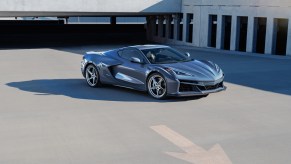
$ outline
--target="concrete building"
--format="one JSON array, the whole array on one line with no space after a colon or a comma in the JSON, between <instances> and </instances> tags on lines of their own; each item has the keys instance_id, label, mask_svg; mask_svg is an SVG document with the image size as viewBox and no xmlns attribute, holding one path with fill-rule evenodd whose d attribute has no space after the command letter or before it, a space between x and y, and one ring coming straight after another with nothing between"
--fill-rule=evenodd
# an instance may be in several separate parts
<instances>
[{"instance_id":1,"label":"concrete building","mask_svg":"<svg viewBox=\"0 0 291 164\"><path fill-rule=\"evenodd\" d=\"M0 17L12 17L39 16L65 18L85 16L102 17L109 17L111 23L115 24L119 17L146 17L147 39L162 43L170 43L188 45L199 47L209 47L228 50L279 55L291 55L291 0L279 0L275 1L267 0L183 0L138 0L134 1L130 0L123 0L121 4L119 0L88 0L84 4L82 0L76 0L73 2L66 0L60 0L56 1L50 0L2 0L0 3Z\"/></svg>"},{"instance_id":2,"label":"concrete building","mask_svg":"<svg viewBox=\"0 0 291 164\"><path fill-rule=\"evenodd\" d=\"M283 55L291 55L291 0L279 0L275 1L265 0L220 0L216 1L210 0L182 0L181 13L173 15L160 16L148 18L149 24L157 24L157 26L149 25L152 28L158 28L155 30L149 30L152 36L152 40L159 42L166 42L178 44L191 45L199 47L213 47L213 48L257 53Z\"/></svg>"}]
</instances>

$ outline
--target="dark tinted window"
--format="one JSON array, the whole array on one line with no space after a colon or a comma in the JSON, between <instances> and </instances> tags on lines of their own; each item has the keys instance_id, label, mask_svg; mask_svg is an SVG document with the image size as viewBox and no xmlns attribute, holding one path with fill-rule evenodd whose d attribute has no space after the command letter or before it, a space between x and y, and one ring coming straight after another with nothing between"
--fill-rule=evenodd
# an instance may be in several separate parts
<instances>
[{"instance_id":1,"label":"dark tinted window","mask_svg":"<svg viewBox=\"0 0 291 164\"><path fill-rule=\"evenodd\" d=\"M140 52L140 51L133 49L126 49L124 50L123 50L119 52L120 57L125 58L123 59L131 60L133 56L134 57L140 59L142 62L143 60L143 58L141 53Z\"/></svg>"},{"instance_id":2,"label":"dark tinted window","mask_svg":"<svg viewBox=\"0 0 291 164\"><path fill-rule=\"evenodd\" d=\"M142 50L142 51L149 61L153 64L164 64L168 63L185 62L192 60L190 59L183 54L174 49L170 48L155 48L153 49L148 49Z\"/></svg>"}]
</instances>

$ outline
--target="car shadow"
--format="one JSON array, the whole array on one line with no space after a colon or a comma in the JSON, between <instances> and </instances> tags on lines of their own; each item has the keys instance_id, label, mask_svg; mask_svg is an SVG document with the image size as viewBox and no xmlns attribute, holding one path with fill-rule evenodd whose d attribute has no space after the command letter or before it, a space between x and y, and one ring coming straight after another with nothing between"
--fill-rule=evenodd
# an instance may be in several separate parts
<instances>
[{"instance_id":1,"label":"car shadow","mask_svg":"<svg viewBox=\"0 0 291 164\"><path fill-rule=\"evenodd\" d=\"M165 100L157 100L149 96L146 92L142 92L124 88L107 85L103 86L99 88L93 88L89 87L83 79L38 79L40 80L35 80L15 82L11 82L6 84L7 86L19 89L23 91L29 92L33 92L37 95L41 96L54 95L62 95L78 99L96 100L111 101L121 101L144 102L161 102L159 103L168 102L187 101L200 99L202 97L183 97L181 98L171 97Z\"/></svg>"}]
</instances>

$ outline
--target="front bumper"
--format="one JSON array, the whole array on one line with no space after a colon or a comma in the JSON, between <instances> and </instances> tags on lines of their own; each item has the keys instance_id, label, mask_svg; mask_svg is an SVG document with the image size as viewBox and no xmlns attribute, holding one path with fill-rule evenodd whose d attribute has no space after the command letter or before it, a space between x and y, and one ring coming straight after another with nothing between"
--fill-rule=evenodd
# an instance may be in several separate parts
<instances>
[{"instance_id":1,"label":"front bumper","mask_svg":"<svg viewBox=\"0 0 291 164\"><path fill-rule=\"evenodd\" d=\"M225 86L223 86L223 87L211 90L204 91L198 92L178 92L173 94L169 94L169 96L183 97L190 96L200 96L207 95L211 93L215 93L217 92L224 91L228 88Z\"/></svg>"},{"instance_id":2,"label":"front bumper","mask_svg":"<svg viewBox=\"0 0 291 164\"><path fill-rule=\"evenodd\" d=\"M211 93L217 93L215 92L225 91L227 87L225 85L224 87L223 80L225 78L222 78L215 81L201 82L203 81L197 82L199 81L192 81L186 80L188 81L182 80L177 80L178 87L176 91L168 94L170 96L175 96L179 97L188 96L198 96L207 95Z\"/></svg>"}]
</instances>

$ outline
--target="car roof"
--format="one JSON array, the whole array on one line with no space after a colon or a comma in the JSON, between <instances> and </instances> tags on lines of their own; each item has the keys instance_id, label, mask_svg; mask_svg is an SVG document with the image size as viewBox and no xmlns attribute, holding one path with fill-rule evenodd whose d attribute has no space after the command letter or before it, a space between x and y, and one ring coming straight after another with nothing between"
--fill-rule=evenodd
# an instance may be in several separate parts
<instances>
[{"instance_id":1,"label":"car roof","mask_svg":"<svg viewBox=\"0 0 291 164\"><path fill-rule=\"evenodd\" d=\"M129 46L129 47L136 48L140 50L150 49L161 48L167 48L170 46L162 45L137 45L133 46Z\"/></svg>"}]
</instances>

